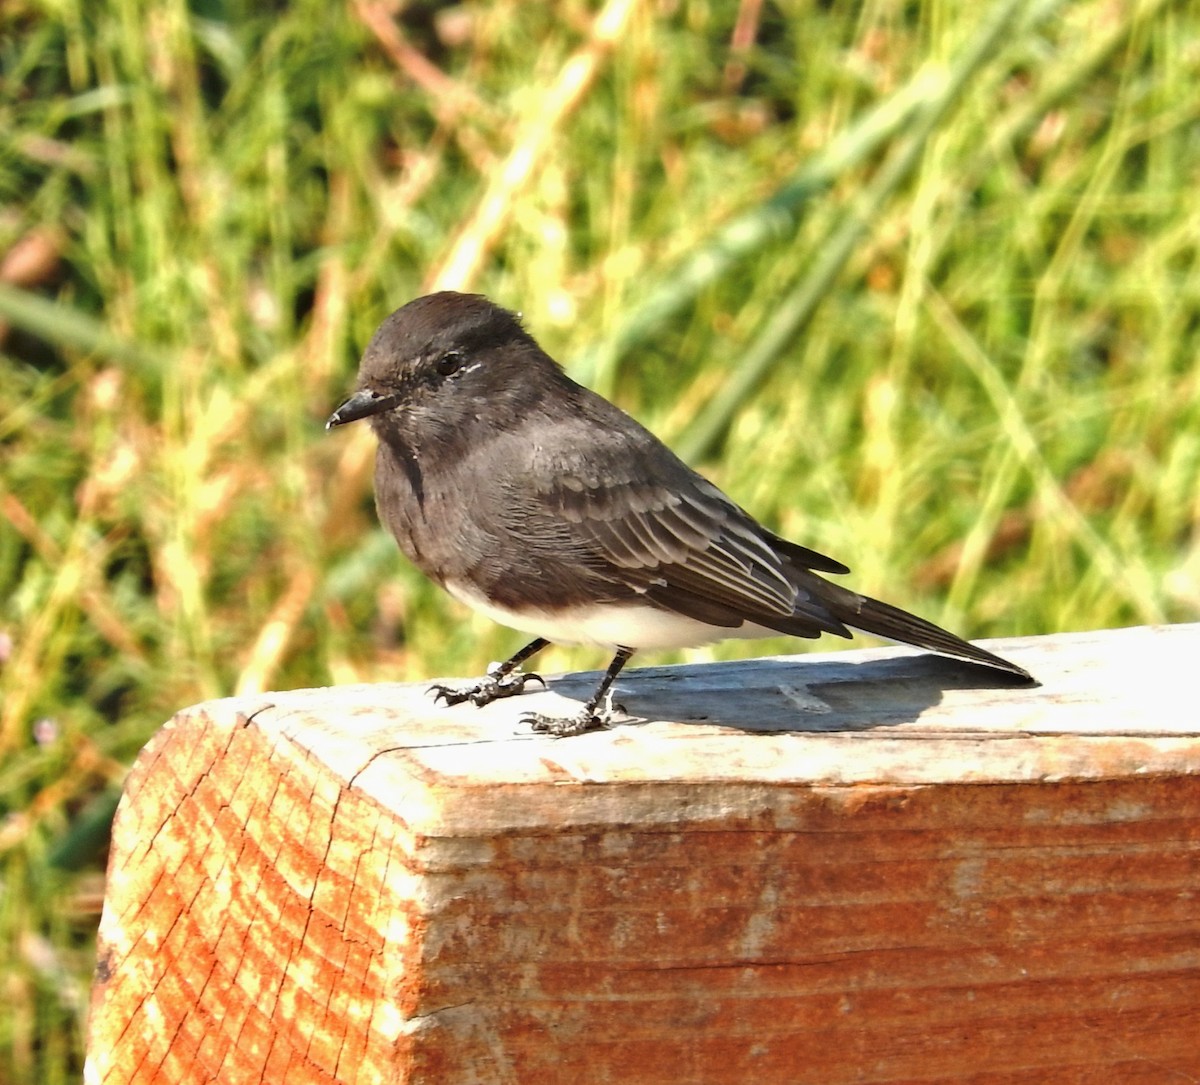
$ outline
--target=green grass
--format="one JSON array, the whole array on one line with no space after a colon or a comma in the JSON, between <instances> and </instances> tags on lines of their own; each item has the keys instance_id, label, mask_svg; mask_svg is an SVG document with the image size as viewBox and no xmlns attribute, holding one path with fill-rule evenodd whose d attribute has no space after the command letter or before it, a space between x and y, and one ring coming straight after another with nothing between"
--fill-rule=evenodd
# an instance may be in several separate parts
<instances>
[{"instance_id":1,"label":"green grass","mask_svg":"<svg viewBox=\"0 0 1200 1085\"><path fill-rule=\"evenodd\" d=\"M366 432L323 433L322 421L351 384L358 354L383 315L433 285L479 290L524 313L528 326L572 371L635 413L770 525L853 566L852 584L978 637L1196 619L1200 589L1200 10L1186 4L1083 2L765 4L750 46L732 49L737 3L612 4L613 24L594 29L595 6L489 3L373 23L371 4L103 1L14 1L0 9L0 371L0 979L10 1011L0 1015L0 1081L54 1083L77 1078L105 824L126 765L174 709L237 691L475 673L521 640L465 613L422 581L375 526ZM726 644L688 658L804 650L804 643ZM553 650L546 669L602 664L596 653Z\"/></svg>"}]
</instances>

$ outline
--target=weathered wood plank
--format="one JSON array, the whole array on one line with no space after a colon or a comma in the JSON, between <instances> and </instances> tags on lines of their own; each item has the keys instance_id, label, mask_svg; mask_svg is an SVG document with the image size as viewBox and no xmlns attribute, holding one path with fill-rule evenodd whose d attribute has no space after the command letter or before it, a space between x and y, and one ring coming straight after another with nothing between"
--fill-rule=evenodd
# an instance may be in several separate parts
<instances>
[{"instance_id":1,"label":"weathered wood plank","mask_svg":"<svg viewBox=\"0 0 1200 1085\"><path fill-rule=\"evenodd\" d=\"M586 696L594 676L566 676L542 692L482 709L435 707L420 684L299 691L208 703L178 714L147 747L132 774L116 825L91 1029L88 1082L811 1082L815 1083L1153 1081L1200 1079L1200 721L1191 681L1200 655L1200 624L1007 641L996 647L1042 679L1040 689L991 689L957 666L895 649L628 672L618 686L630 724L562 741L520 732L520 710L563 711L563 697Z\"/></svg>"}]
</instances>

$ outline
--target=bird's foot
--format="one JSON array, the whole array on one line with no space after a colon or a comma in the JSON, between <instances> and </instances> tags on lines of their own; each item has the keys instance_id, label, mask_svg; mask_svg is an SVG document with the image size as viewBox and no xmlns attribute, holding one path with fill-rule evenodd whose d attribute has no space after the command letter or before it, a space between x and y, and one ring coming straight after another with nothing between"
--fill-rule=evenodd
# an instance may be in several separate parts
<instances>
[{"instance_id":1,"label":"bird's foot","mask_svg":"<svg viewBox=\"0 0 1200 1085\"><path fill-rule=\"evenodd\" d=\"M530 712L523 713L520 718L521 723L528 725L536 733L546 734L553 737L570 737L590 731L608 729L621 717L626 717L627 713L623 705L613 703L611 698L606 698L603 709L587 704L576 715L567 717L556 717Z\"/></svg>"},{"instance_id":2,"label":"bird's foot","mask_svg":"<svg viewBox=\"0 0 1200 1085\"><path fill-rule=\"evenodd\" d=\"M527 682L536 681L545 688L546 684L540 675L532 672L526 673L519 670L503 673L496 667L476 682L464 687L455 687L439 684L430 685L428 692L434 695L435 701L444 701L448 707L469 701L479 708L496 700L523 693Z\"/></svg>"},{"instance_id":3,"label":"bird's foot","mask_svg":"<svg viewBox=\"0 0 1200 1085\"><path fill-rule=\"evenodd\" d=\"M608 729L612 721L611 712L600 713L586 707L575 715L567 717L556 717L530 712L521 714L521 723L528 725L536 733L545 734L557 738L570 737L594 730Z\"/></svg>"}]
</instances>

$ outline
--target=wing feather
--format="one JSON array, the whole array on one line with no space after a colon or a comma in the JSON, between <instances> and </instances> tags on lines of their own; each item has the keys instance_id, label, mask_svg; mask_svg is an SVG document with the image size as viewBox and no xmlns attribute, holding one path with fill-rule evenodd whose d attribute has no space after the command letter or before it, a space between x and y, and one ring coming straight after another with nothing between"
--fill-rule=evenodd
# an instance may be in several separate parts
<instances>
[{"instance_id":1,"label":"wing feather","mask_svg":"<svg viewBox=\"0 0 1200 1085\"><path fill-rule=\"evenodd\" d=\"M759 525L711 485L694 475L675 480L675 487L623 480L606 485L595 478L565 480L540 496L572 526L572 532L598 562L618 567L642 595L659 605L721 625L736 626L744 621L791 626L797 616L797 583ZM827 630L834 624L826 613L805 616L802 625Z\"/></svg>"}]
</instances>

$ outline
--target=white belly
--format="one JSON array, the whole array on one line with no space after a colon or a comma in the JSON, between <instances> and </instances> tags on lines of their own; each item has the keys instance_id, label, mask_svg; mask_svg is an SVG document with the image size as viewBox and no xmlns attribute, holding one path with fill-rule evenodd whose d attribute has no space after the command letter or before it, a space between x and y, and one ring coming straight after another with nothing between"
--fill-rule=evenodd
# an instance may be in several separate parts
<instances>
[{"instance_id":1,"label":"white belly","mask_svg":"<svg viewBox=\"0 0 1200 1085\"><path fill-rule=\"evenodd\" d=\"M468 586L448 583L445 588L455 598L477 612L501 624L558 643L641 649L672 649L704 645L728 638L750 638L779 635L770 630L744 623L738 627L719 627L648 605L635 603L598 605L543 611L515 612L494 604Z\"/></svg>"}]
</instances>

